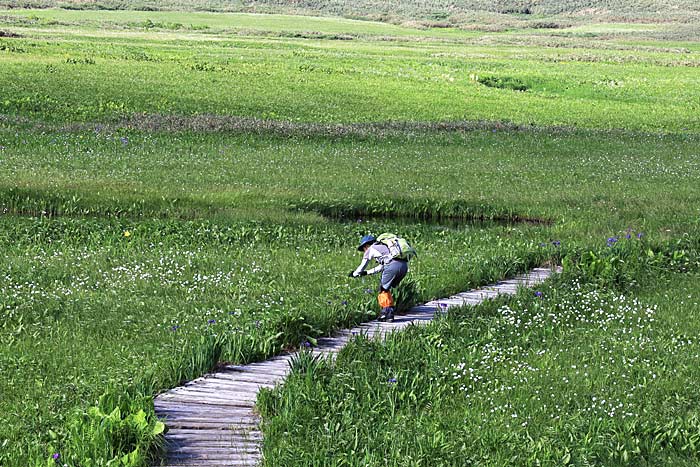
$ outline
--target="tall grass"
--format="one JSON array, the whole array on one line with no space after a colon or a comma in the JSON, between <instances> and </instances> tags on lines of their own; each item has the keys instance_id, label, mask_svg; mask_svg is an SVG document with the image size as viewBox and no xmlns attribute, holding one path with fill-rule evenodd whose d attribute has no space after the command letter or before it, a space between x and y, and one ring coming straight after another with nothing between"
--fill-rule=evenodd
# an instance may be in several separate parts
<instances>
[{"instance_id":1,"label":"tall grass","mask_svg":"<svg viewBox=\"0 0 700 467\"><path fill-rule=\"evenodd\" d=\"M268 465L430 465L453 466L475 463L482 465L598 465L695 465L700 457L696 442L698 421L695 403L699 394L693 382L697 376L698 341L693 332L698 311L698 252L677 262L674 246L668 245L653 258L633 254L613 266L617 274L635 278L639 285L621 291L609 274L582 275L575 267L553 284L521 292L516 298L486 303L473 309L453 312L427 326L416 327L377 343L358 336L336 359L296 368L284 386L263 393L258 401L265 417L265 458ZM644 242L624 239L632 251ZM687 272L670 272L669 268L683 268ZM617 255L603 250L604 257Z\"/></svg>"},{"instance_id":2,"label":"tall grass","mask_svg":"<svg viewBox=\"0 0 700 467\"><path fill-rule=\"evenodd\" d=\"M0 351L0 465L143 465L156 455L160 429L150 404L154 394L213 368L220 361L244 362L268 356L375 315L375 279L350 280L346 273L360 261L354 246L361 235L392 230L410 239L420 254L400 295L402 307L506 277L536 265L562 261L586 284L634 285L645 268L689 270L698 248L698 184L697 51L691 44L659 43L657 34L675 33L673 28L643 29L626 25L619 37L608 38L617 25L598 25L557 34L553 28L495 33L422 29L317 18L311 31L295 17L139 12L11 11L0 17L0 78L3 84L0 99ZM507 328L494 307L482 321L443 322L405 349L446 363L452 354L442 346L494 339ZM439 391L445 406L459 406L448 394L450 387L409 373L409 366L439 367L429 359L404 363L403 373L388 375L376 398L392 393L392 378L408 385L390 401L409 427L422 391ZM433 438L419 442L421 459L437 459L447 448L466 453L432 419L417 417ZM373 462L390 450L378 440L360 456L353 437L354 459ZM335 422L323 436L324 447L350 438ZM391 425L380 411L360 420L359 430ZM499 429L487 432L503 442L523 434ZM693 422L674 416L669 419L683 434ZM604 443L587 453L597 460L610 446ZM524 91L484 83L526 83ZM655 425L643 424L634 430L656 436ZM351 346L358 361L370 361L365 352ZM458 337L458 327L485 333ZM323 380L307 382L310 391L322 390ZM563 454L560 444L551 444L548 456ZM629 430L619 432L622 445L634 437ZM594 327L593 342L604 341L604 333ZM287 446L268 450L286 459ZM314 362L309 371L330 371ZM605 307L616 296L604 291ZM397 433L396 450L407 446ZM546 297L552 310L562 302ZM656 43L634 43L641 36ZM534 302L522 296L523 308Z\"/></svg>"}]
</instances>

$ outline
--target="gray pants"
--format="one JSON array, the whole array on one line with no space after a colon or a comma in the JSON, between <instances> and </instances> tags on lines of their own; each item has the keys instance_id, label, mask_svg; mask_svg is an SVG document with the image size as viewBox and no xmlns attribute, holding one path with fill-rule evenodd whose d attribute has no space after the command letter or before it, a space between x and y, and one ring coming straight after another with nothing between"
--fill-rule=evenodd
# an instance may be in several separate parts
<instances>
[{"instance_id":1,"label":"gray pants","mask_svg":"<svg viewBox=\"0 0 700 467\"><path fill-rule=\"evenodd\" d=\"M406 275L408 271L408 262L400 260L391 260L384 268L381 274L380 285L380 289L385 290L389 290L398 286L401 281Z\"/></svg>"}]
</instances>

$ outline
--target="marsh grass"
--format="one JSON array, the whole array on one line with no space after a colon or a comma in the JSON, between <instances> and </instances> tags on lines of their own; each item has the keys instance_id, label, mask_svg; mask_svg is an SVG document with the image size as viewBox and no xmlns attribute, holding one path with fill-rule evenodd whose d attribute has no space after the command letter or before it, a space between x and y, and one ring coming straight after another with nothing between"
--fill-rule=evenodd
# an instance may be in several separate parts
<instances>
[{"instance_id":1,"label":"marsh grass","mask_svg":"<svg viewBox=\"0 0 700 467\"><path fill-rule=\"evenodd\" d=\"M0 465L55 465L54 454L66 465L144 465L156 454L159 428L151 402L154 394L202 374L219 363L256 361L376 314L375 279L349 280L346 273L358 263L355 241L364 234L394 231L408 238L420 254L399 297L402 307L511 276L533 266L566 261L570 281L583 280L582 298L612 283L619 293L638 294L644 273L692 272L698 249L698 144L696 46L686 41L693 33L664 25L596 25L585 28L508 30L494 24L496 32L426 29L335 19L315 19L312 28L295 17L144 12L3 11L0 44L0 304L3 318L0 325L0 410ZM477 313L393 338L384 346L360 338L343 354L361 363L340 372L322 362L304 362L304 390L276 391L266 411L283 416L270 422L268 453L286 462L299 446L283 446L286 416L319 407L301 404L333 377L356 388L344 404L335 389L318 398L338 420L327 424L308 418L309 426L326 430L314 443L348 456L341 461L375 463L391 452L412 459L501 456L493 450L564 459L567 435L584 440L571 459L635 458L642 450L685 462L689 457L674 446L691 443L695 422L670 403L652 414L671 428L660 430L651 418L625 419L623 424L601 424L604 440L594 446L586 440L586 413L553 399L571 419L532 443L520 429L504 430L508 414L477 421L487 399L468 412L443 370L473 357L455 349L474 349L472 341L502 345L538 343L519 335L506 342L506 317L533 305L524 294L517 303L484 305ZM606 331L579 323L572 314L570 326L533 328L532 337L555 335L554 346L606 340ZM458 443L457 418L486 426L486 444ZM481 85L471 75L529 83L525 93ZM548 308L561 311L568 292L562 284L560 298L546 296ZM637 449L633 445L640 436L664 440ZM614 311L614 293L602 289L603 305ZM308 458L320 465L327 461L322 449ZM536 409L533 418L541 421L552 413ZM679 397L693 400L695 393L678 390ZM344 427L354 422L358 429L351 437ZM405 439L393 422L409 427ZM668 365L654 360L644 371ZM615 340L613 351L630 350ZM625 449L610 448L613 437Z\"/></svg>"},{"instance_id":2,"label":"marsh grass","mask_svg":"<svg viewBox=\"0 0 700 467\"><path fill-rule=\"evenodd\" d=\"M644 287L621 293L609 282L590 283L571 276L535 290L525 290L515 299L490 302L468 310L453 312L429 325L415 327L379 343L359 336L344 349L335 361L318 362L310 379L302 371L293 371L283 387L262 393L258 403L265 417L265 457L273 465L279 462L289 465L464 465L465 460L493 466L516 462L521 465L575 465L603 463L607 465L693 465L700 456L695 441L698 419L693 401L699 397L692 382L697 376L698 343L689 329L698 311L697 260L690 262L695 272L638 277Z\"/></svg>"}]
</instances>

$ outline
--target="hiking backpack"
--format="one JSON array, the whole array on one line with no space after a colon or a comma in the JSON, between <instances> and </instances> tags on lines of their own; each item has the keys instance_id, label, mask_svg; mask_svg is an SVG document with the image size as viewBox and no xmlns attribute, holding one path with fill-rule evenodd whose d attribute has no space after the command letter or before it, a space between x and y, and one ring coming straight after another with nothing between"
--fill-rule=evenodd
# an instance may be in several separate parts
<instances>
[{"instance_id":1,"label":"hiking backpack","mask_svg":"<svg viewBox=\"0 0 700 467\"><path fill-rule=\"evenodd\" d=\"M416 250L403 238L391 233L383 233L377 237L377 242L381 243L388 247L392 259L409 260L417 256Z\"/></svg>"}]
</instances>

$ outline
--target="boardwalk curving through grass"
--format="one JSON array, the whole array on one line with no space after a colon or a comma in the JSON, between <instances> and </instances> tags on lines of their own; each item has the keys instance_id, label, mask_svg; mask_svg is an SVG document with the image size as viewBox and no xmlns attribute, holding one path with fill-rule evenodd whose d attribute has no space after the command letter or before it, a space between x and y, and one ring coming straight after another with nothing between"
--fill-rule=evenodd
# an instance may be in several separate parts
<instances>
[{"instance_id":1,"label":"boardwalk curving through grass","mask_svg":"<svg viewBox=\"0 0 700 467\"><path fill-rule=\"evenodd\" d=\"M260 420L254 409L259 388L272 386L283 381L289 372L292 354L286 354L262 362L239 366L230 365L215 373L206 375L155 397L155 407L157 415L164 420L168 428L165 438L167 455L164 465L193 467L246 466L258 465L262 459L261 447L262 434L259 428ZM531 287L544 281L555 271L548 268L537 268L523 275L475 290L468 291L413 307L406 314L397 316L393 323L372 321L338 333L333 337L318 339L318 346L314 351L327 356L339 352L354 334L361 333L381 339L388 333L402 329L413 323L421 324L430 322L436 312L444 312L453 307L478 304L485 300L504 294L514 294L519 287Z\"/></svg>"}]
</instances>

